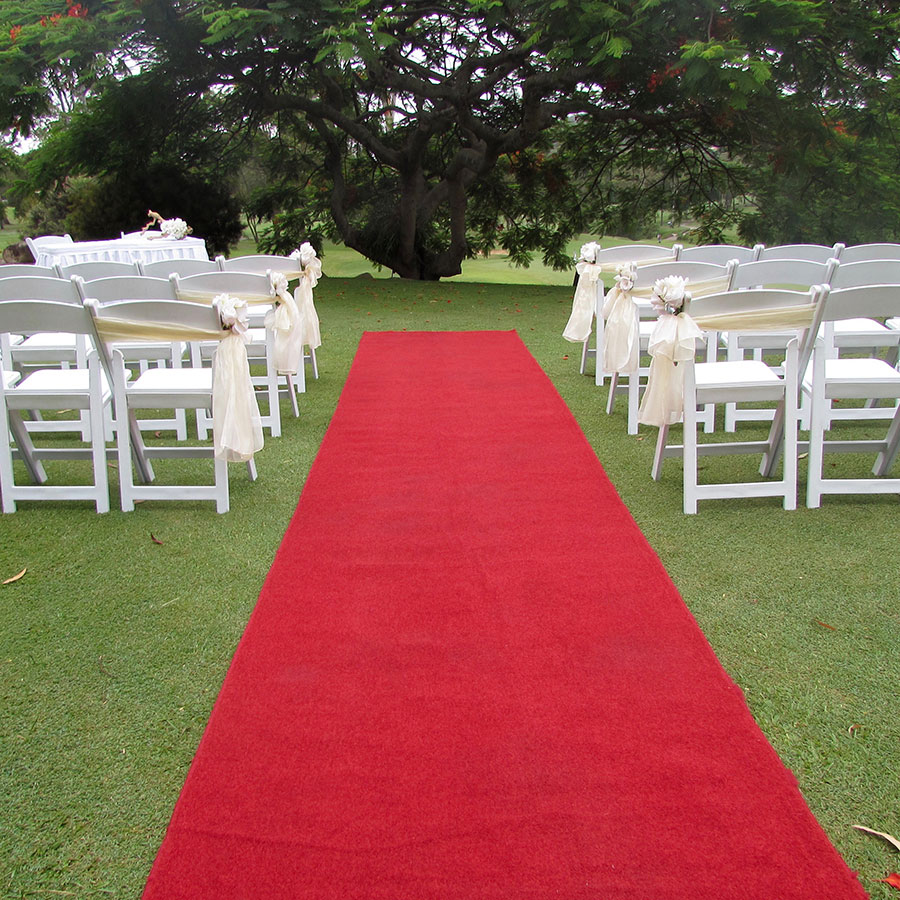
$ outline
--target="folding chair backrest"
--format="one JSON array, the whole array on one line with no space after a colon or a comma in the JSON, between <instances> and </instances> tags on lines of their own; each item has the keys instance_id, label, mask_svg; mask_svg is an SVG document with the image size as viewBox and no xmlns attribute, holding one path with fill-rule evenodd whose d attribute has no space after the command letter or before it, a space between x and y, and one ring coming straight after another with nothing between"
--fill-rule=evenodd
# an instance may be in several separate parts
<instances>
[{"instance_id":1,"label":"folding chair backrest","mask_svg":"<svg viewBox=\"0 0 900 900\"><path fill-rule=\"evenodd\" d=\"M91 261L75 263L68 265L59 265L59 270L63 277L79 276L87 281L94 279L122 275L138 275L139 271L136 263L111 260Z\"/></svg>"},{"instance_id":2,"label":"folding chair backrest","mask_svg":"<svg viewBox=\"0 0 900 900\"><path fill-rule=\"evenodd\" d=\"M20 276L30 276L59 277L59 272L55 267L45 266L38 266L35 264L25 263L27 264L14 264L0 265L0 278Z\"/></svg>"},{"instance_id":3,"label":"folding chair backrest","mask_svg":"<svg viewBox=\"0 0 900 900\"><path fill-rule=\"evenodd\" d=\"M745 246L721 244L722 245L706 245L682 249L678 257L678 261L691 261L706 262L724 265L735 258L740 262L749 262L755 260L762 248L762 244L751 248Z\"/></svg>"},{"instance_id":4,"label":"folding chair backrest","mask_svg":"<svg viewBox=\"0 0 900 900\"><path fill-rule=\"evenodd\" d=\"M83 299L91 298L103 303L124 300L176 299L169 279L137 275L120 275L84 281L75 278Z\"/></svg>"},{"instance_id":5,"label":"folding chair backrest","mask_svg":"<svg viewBox=\"0 0 900 900\"><path fill-rule=\"evenodd\" d=\"M876 319L900 316L900 282L889 284L865 285L828 291L822 303L819 319L823 322L830 322L863 317Z\"/></svg>"},{"instance_id":6,"label":"folding chair backrest","mask_svg":"<svg viewBox=\"0 0 900 900\"><path fill-rule=\"evenodd\" d=\"M873 260L900 260L900 243L865 243L845 247L841 252L840 259L842 264L854 263Z\"/></svg>"},{"instance_id":7,"label":"folding chair backrest","mask_svg":"<svg viewBox=\"0 0 900 900\"><path fill-rule=\"evenodd\" d=\"M188 258L180 259L166 259L139 263L142 275L168 279L173 273L183 276L221 270L216 260L208 260Z\"/></svg>"},{"instance_id":8,"label":"folding chair backrest","mask_svg":"<svg viewBox=\"0 0 900 900\"><path fill-rule=\"evenodd\" d=\"M218 271L182 277L175 275L169 277L177 296L187 293L195 292L213 294L229 294L238 298L243 294L259 296L271 294L268 273L253 273L230 271Z\"/></svg>"},{"instance_id":9,"label":"folding chair backrest","mask_svg":"<svg viewBox=\"0 0 900 900\"><path fill-rule=\"evenodd\" d=\"M787 259L763 259L752 262L739 264L733 278L732 289L737 290L748 288L773 287L784 287L807 288L817 284L828 284L836 267L835 260L818 262L796 258Z\"/></svg>"},{"instance_id":10,"label":"folding chair backrest","mask_svg":"<svg viewBox=\"0 0 900 900\"><path fill-rule=\"evenodd\" d=\"M877 284L900 284L900 259L890 259L889 258L848 263L841 262L834 272L829 283L833 290Z\"/></svg>"},{"instance_id":11,"label":"folding chair backrest","mask_svg":"<svg viewBox=\"0 0 900 900\"><path fill-rule=\"evenodd\" d=\"M832 258L840 258L844 248L843 244L837 243L831 246L816 244L787 244L761 247L758 260L779 260L783 259L802 260L825 263Z\"/></svg>"},{"instance_id":12,"label":"folding chair backrest","mask_svg":"<svg viewBox=\"0 0 900 900\"><path fill-rule=\"evenodd\" d=\"M787 309L818 302L821 292L817 285L806 291L798 291L783 289L759 289L743 291L730 291L693 298L690 302L688 311L692 317L699 318L713 316L723 316L741 312ZM761 330L757 325L752 325L747 328L753 331ZM739 326L732 326L731 330L740 330ZM779 330L784 330L784 326L779 326Z\"/></svg>"},{"instance_id":13,"label":"folding chair backrest","mask_svg":"<svg viewBox=\"0 0 900 900\"><path fill-rule=\"evenodd\" d=\"M680 276L691 282L700 282L729 276L733 268L725 264L718 264L700 261L682 261L680 259L672 262L658 263L637 267L636 285L642 288L653 285L656 280L670 276Z\"/></svg>"},{"instance_id":14,"label":"folding chair backrest","mask_svg":"<svg viewBox=\"0 0 900 900\"><path fill-rule=\"evenodd\" d=\"M93 334L93 327L89 314L80 303L40 299L24 299L0 301L0 333L55 332L75 334Z\"/></svg>"},{"instance_id":15,"label":"folding chair backrest","mask_svg":"<svg viewBox=\"0 0 900 900\"><path fill-rule=\"evenodd\" d=\"M80 305L82 300L74 283L70 280L57 277L38 275L22 275L5 278L0 278L0 300L45 300L65 302ZM52 328L54 332L62 329Z\"/></svg>"},{"instance_id":16,"label":"folding chair backrest","mask_svg":"<svg viewBox=\"0 0 900 900\"><path fill-rule=\"evenodd\" d=\"M660 245L631 244L599 249L595 258L598 264L610 265L633 262L639 265L644 261L660 260L670 256L676 257L681 248L677 245L671 249Z\"/></svg>"},{"instance_id":17,"label":"folding chair backrest","mask_svg":"<svg viewBox=\"0 0 900 900\"><path fill-rule=\"evenodd\" d=\"M246 272L264 274L271 270L276 272L295 273L299 271L299 261L286 256L260 254L256 255L241 256L232 258L216 257L223 271L236 272Z\"/></svg>"},{"instance_id":18,"label":"folding chair backrest","mask_svg":"<svg viewBox=\"0 0 900 900\"><path fill-rule=\"evenodd\" d=\"M218 310L212 305L193 304L167 298L131 299L100 303L91 298L85 305L94 317L106 317L143 323L172 324L198 329L215 330L221 328Z\"/></svg>"}]
</instances>

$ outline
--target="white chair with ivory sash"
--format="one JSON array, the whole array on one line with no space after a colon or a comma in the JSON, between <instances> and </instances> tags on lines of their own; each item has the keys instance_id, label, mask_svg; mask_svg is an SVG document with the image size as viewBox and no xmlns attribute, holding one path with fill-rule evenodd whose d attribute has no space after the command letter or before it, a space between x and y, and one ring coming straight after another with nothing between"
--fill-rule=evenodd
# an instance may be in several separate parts
<instances>
[{"instance_id":1,"label":"white chair with ivory sash","mask_svg":"<svg viewBox=\"0 0 900 900\"><path fill-rule=\"evenodd\" d=\"M615 286L607 293L601 314L605 321L601 367L610 374L610 387L607 402L607 414L612 413L617 393L621 390L620 379L625 375L628 406L627 428L628 434L637 434L640 393L649 371L649 364L643 366L640 361L647 356L650 336L656 324L657 311L650 302L656 281L669 277L679 277L686 280L692 296L729 290L735 263L724 265L702 262L679 261L651 264L637 268L627 278L617 274ZM714 430L714 405L706 410L705 431ZM707 343L709 357L715 359L716 335L710 334Z\"/></svg>"},{"instance_id":2,"label":"white chair with ivory sash","mask_svg":"<svg viewBox=\"0 0 900 900\"><path fill-rule=\"evenodd\" d=\"M257 476L253 457L263 446L262 427L250 378L245 348L246 311L242 304L224 295L205 305L173 300L128 300L102 305L91 299L85 301L96 331L96 341L113 385L121 506L129 512L139 500L213 500L220 514L230 509L227 462L245 461L253 479ZM203 446L146 444L134 420L136 409L208 408L212 409L213 444ZM218 342L212 367L150 368L132 381L117 344L131 341ZM214 470L213 483L163 484L157 482L152 459L184 459L212 458ZM133 461L140 483L135 483Z\"/></svg>"},{"instance_id":3,"label":"white chair with ivory sash","mask_svg":"<svg viewBox=\"0 0 900 900\"><path fill-rule=\"evenodd\" d=\"M812 323L821 290L813 287L808 293L782 290L754 290L710 295L685 302L674 290L665 298L666 311L660 315L651 343L651 372L640 410L640 422L660 427L652 472L653 479L659 480L664 458L682 456L684 513L696 513L699 500L719 498L782 497L784 509L796 509L799 342ZM782 410L765 440L742 442L729 440L710 443L698 441L698 408L708 403L729 402L735 400L776 403ZM706 330L794 331L796 336L787 344L784 367L780 370L761 360L695 362L696 348ZM766 471L779 450L784 460L781 479L699 484L699 457L709 455L762 453L760 472ZM683 445L668 444L669 429L683 417Z\"/></svg>"}]
</instances>

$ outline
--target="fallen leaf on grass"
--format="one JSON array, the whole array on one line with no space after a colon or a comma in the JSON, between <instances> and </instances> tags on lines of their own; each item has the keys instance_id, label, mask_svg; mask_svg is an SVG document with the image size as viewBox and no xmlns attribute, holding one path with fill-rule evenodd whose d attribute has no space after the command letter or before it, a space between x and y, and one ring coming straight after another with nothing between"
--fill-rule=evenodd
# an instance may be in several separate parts
<instances>
[{"instance_id":1,"label":"fallen leaf on grass","mask_svg":"<svg viewBox=\"0 0 900 900\"><path fill-rule=\"evenodd\" d=\"M23 568L20 572L13 576L3 581L2 584L8 584L16 582L22 578L27 572L27 568Z\"/></svg>"},{"instance_id":2,"label":"fallen leaf on grass","mask_svg":"<svg viewBox=\"0 0 900 900\"><path fill-rule=\"evenodd\" d=\"M881 883L885 883L899 890L900 890L900 874L892 873L887 878L877 880Z\"/></svg>"},{"instance_id":3,"label":"fallen leaf on grass","mask_svg":"<svg viewBox=\"0 0 900 900\"><path fill-rule=\"evenodd\" d=\"M156 544L161 545L163 545L164 542L158 539L155 535L151 533L150 536L151 540Z\"/></svg>"},{"instance_id":4,"label":"fallen leaf on grass","mask_svg":"<svg viewBox=\"0 0 900 900\"><path fill-rule=\"evenodd\" d=\"M816 620L816 624L824 628L831 630L836 630L836 627L834 626L819 620Z\"/></svg>"},{"instance_id":5,"label":"fallen leaf on grass","mask_svg":"<svg viewBox=\"0 0 900 900\"><path fill-rule=\"evenodd\" d=\"M852 825L852 827L863 832L879 837L890 843L900 852L900 840L889 834L874 830L865 826L857 825ZM900 884L894 886L900 887ZM900 876L893 876L899 878Z\"/></svg>"},{"instance_id":6,"label":"fallen leaf on grass","mask_svg":"<svg viewBox=\"0 0 900 900\"><path fill-rule=\"evenodd\" d=\"M851 737L854 735L855 731L859 729L861 725L857 723L851 725L848 729L848 733ZM853 826L856 827L858 826Z\"/></svg>"}]
</instances>

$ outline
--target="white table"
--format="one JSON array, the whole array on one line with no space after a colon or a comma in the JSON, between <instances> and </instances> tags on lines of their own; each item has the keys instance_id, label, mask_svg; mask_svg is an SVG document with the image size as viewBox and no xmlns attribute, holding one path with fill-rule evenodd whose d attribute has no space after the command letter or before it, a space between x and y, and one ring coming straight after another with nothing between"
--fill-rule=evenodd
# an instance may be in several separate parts
<instances>
[{"instance_id":1,"label":"white table","mask_svg":"<svg viewBox=\"0 0 900 900\"><path fill-rule=\"evenodd\" d=\"M102 241L43 243L39 246L35 264L40 266L69 265L82 262L95 261L152 262L158 260L191 258L208 260L209 256L203 239L194 237L178 239L158 237L154 238L138 233L117 239Z\"/></svg>"}]
</instances>

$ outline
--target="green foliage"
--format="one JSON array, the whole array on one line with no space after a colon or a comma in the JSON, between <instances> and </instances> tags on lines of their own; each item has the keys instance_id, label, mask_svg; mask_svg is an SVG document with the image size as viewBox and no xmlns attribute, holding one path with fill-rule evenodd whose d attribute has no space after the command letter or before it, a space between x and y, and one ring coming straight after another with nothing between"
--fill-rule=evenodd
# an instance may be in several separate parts
<instances>
[{"instance_id":1,"label":"green foliage","mask_svg":"<svg viewBox=\"0 0 900 900\"><path fill-rule=\"evenodd\" d=\"M561 246L569 235L585 227L633 233L647 228L660 209L697 212L708 225L734 210L731 198L746 197L752 213L744 228L777 240L781 198L802 199L820 184L834 154L818 150L822 120L847 122L863 115L880 124L879 147L840 159L838 185L805 205L822 223L843 222L853 208L846 198L893 186L897 142L892 117L900 18L891 5L863 0L739 0L666 3L654 0L448 0L438 5L372 3L368 0L311 0L300 7L285 0L209 0L195 5L171 0L90 0L84 16L46 28L39 23L56 0L12 0L0 7L2 26L21 30L0 36L0 127L27 132L54 111L70 125L34 176L42 185L68 174L108 174L148 162L179 163L185 172L232 184L252 145L260 167L285 196L296 190L295 202L277 202L263 239L268 247L292 244L299 231L338 236L348 245L405 277L431 279L458 274L462 260L499 244L524 266L537 253L562 266ZM886 200L869 211L871 226L893 234L899 221L894 204Z\"/></svg>"}]
</instances>

